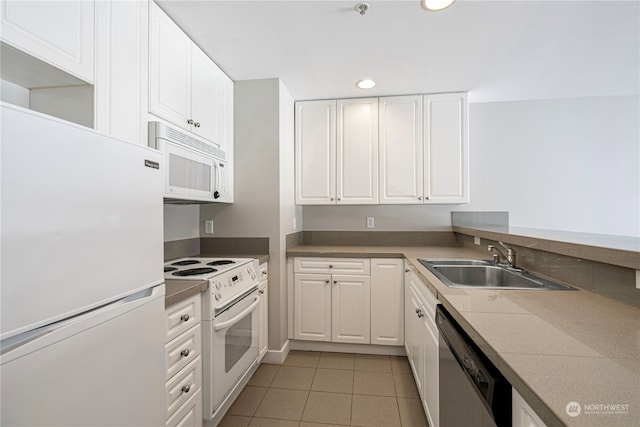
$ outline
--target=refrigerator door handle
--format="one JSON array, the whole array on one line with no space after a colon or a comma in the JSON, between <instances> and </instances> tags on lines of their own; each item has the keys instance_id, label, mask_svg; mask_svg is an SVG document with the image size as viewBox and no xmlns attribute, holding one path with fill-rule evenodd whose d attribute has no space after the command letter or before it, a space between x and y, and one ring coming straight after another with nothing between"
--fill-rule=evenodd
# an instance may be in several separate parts
<instances>
[{"instance_id":1,"label":"refrigerator door handle","mask_svg":"<svg viewBox=\"0 0 640 427\"><path fill-rule=\"evenodd\" d=\"M0 365L12 360L37 350L67 337L85 330L135 309L157 298L164 296L165 292L164 283L152 288L148 288L113 302L45 326L11 337L0 342Z\"/></svg>"}]
</instances>

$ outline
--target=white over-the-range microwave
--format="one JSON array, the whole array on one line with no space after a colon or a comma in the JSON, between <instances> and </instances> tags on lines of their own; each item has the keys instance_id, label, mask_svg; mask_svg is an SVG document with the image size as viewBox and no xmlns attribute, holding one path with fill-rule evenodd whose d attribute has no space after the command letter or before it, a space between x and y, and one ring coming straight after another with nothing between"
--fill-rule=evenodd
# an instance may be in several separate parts
<instances>
[{"instance_id":1,"label":"white over-the-range microwave","mask_svg":"<svg viewBox=\"0 0 640 427\"><path fill-rule=\"evenodd\" d=\"M164 154L164 203L183 204L221 202L230 203L234 201L230 186L230 175L226 163L226 153L222 150L210 143L187 134L162 122L153 121L149 123L149 146L160 151Z\"/></svg>"}]
</instances>

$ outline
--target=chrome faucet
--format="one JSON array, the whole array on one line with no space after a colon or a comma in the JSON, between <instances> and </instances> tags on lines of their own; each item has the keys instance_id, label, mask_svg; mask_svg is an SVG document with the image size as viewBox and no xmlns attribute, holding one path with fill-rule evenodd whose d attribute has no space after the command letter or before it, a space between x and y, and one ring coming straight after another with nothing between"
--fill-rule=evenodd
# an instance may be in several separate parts
<instances>
[{"instance_id":1,"label":"chrome faucet","mask_svg":"<svg viewBox=\"0 0 640 427\"><path fill-rule=\"evenodd\" d=\"M506 255L497 247L492 245L488 245L488 252L494 252L493 259L496 264L500 262L500 257L504 258L511 268L516 268L516 254L514 250L502 242L498 241L498 244L503 247L506 251Z\"/></svg>"}]
</instances>

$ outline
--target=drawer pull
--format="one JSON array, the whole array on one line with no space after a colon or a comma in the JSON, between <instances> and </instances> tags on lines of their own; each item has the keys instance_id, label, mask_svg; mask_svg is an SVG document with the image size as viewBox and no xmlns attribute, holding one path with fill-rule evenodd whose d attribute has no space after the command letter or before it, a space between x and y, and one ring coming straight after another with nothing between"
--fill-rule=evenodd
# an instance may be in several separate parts
<instances>
[{"instance_id":1,"label":"drawer pull","mask_svg":"<svg viewBox=\"0 0 640 427\"><path fill-rule=\"evenodd\" d=\"M261 295L265 294L264 293L264 290L260 290L259 293Z\"/></svg>"},{"instance_id":2,"label":"drawer pull","mask_svg":"<svg viewBox=\"0 0 640 427\"><path fill-rule=\"evenodd\" d=\"M190 353L190 350L189 349L185 349L183 350L182 350L180 354L181 354L182 357L188 357Z\"/></svg>"},{"instance_id":3,"label":"drawer pull","mask_svg":"<svg viewBox=\"0 0 640 427\"><path fill-rule=\"evenodd\" d=\"M186 314L182 315L180 319L185 322L186 322L190 319L190 315L189 314Z\"/></svg>"},{"instance_id":4,"label":"drawer pull","mask_svg":"<svg viewBox=\"0 0 640 427\"><path fill-rule=\"evenodd\" d=\"M191 386L189 385L184 385L181 390L183 391L181 392L188 393L190 390Z\"/></svg>"}]
</instances>

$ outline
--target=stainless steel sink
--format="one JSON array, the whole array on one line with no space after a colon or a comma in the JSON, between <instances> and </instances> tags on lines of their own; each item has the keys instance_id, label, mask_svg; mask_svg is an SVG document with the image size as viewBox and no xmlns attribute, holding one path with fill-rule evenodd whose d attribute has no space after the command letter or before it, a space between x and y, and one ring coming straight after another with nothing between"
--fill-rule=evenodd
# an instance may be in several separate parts
<instances>
[{"instance_id":1,"label":"stainless steel sink","mask_svg":"<svg viewBox=\"0 0 640 427\"><path fill-rule=\"evenodd\" d=\"M546 279L520 269L515 269L507 265L496 264L491 261L477 260L431 260L419 259L420 263L439 278L446 286L454 288L510 289L529 290L575 290L572 287Z\"/></svg>"}]
</instances>

